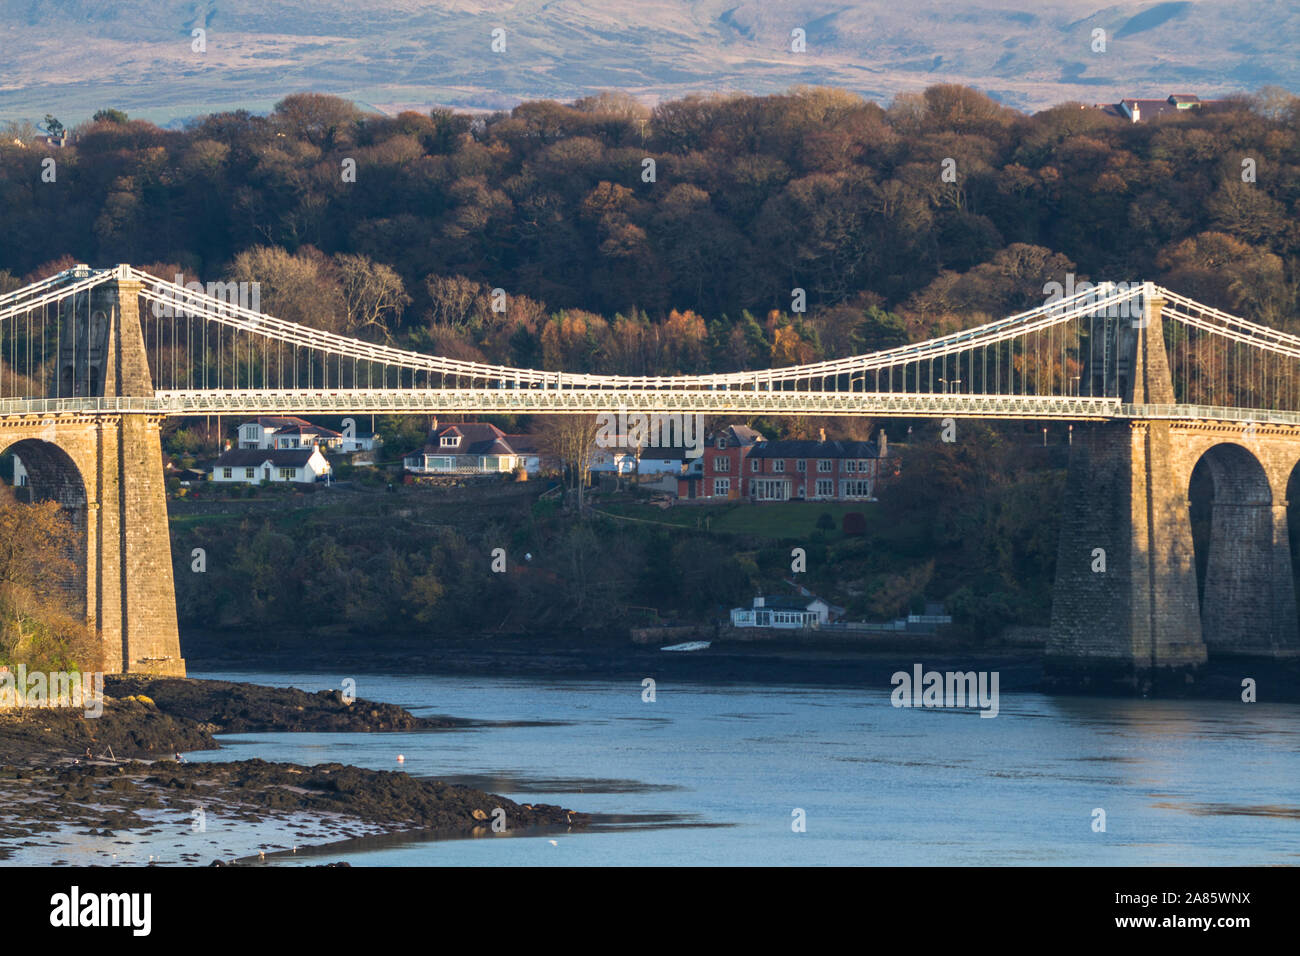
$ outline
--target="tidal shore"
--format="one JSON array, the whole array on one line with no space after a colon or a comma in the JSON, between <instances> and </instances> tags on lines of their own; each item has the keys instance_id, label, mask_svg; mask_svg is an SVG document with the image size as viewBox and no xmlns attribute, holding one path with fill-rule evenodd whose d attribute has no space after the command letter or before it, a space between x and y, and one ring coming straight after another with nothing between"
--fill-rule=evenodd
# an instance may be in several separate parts
<instances>
[{"instance_id":1,"label":"tidal shore","mask_svg":"<svg viewBox=\"0 0 1300 956\"><path fill-rule=\"evenodd\" d=\"M187 763L175 759L186 751L219 749L214 733L448 731L475 725L472 720L418 717L394 705L358 699L348 701L337 691L310 692L223 681L166 678L108 677L102 715L88 718L82 710L18 709L0 713L0 861L60 836L92 839L60 840L60 844L130 843L132 836L174 832L183 838L208 829L208 822L233 821L255 827L274 820L303 835L303 846L322 836L328 841L366 835L417 832L453 836L487 835L499 819L509 829L586 826L589 817L557 806L520 804L490 793L394 771L375 771L334 763L306 766L257 760ZM175 853L156 862L199 863L217 840L181 840ZM86 863L75 847L55 862ZM272 853L291 847L270 841L255 851Z\"/></svg>"},{"instance_id":2,"label":"tidal shore","mask_svg":"<svg viewBox=\"0 0 1300 956\"><path fill-rule=\"evenodd\" d=\"M921 663L928 669L999 672L1001 693L1045 693L1068 696L1142 696L1083 679L1070 688L1051 685L1045 677L1044 649L1006 643L972 644L906 634L893 641L808 643L793 641L716 642L700 651L664 652L658 644L635 644L624 634L494 635L419 637L387 636L379 643L346 635L184 632L181 642L192 670L226 672L236 658L241 669L271 672L325 671L343 676L371 673L410 673L541 680L601 680L639 682L647 677L683 682L890 688L892 675ZM1149 696L1239 701L1246 678L1256 682L1259 700L1300 702L1300 661L1231 657L1212 659L1190 680L1160 688Z\"/></svg>"}]
</instances>

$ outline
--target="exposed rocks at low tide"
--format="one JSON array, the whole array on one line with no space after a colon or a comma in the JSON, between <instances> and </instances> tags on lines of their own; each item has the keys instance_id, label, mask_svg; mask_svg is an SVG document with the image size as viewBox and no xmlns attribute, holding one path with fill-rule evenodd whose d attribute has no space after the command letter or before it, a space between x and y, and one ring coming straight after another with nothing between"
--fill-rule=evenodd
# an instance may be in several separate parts
<instances>
[{"instance_id":1,"label":"exposed rocks at low tide","mask_svg":"<svg viewBox=\"0 0 1300 956\"><path fill-rule=\"evenodd\" d=\"M226 681L126 676L106 677L105 691L116 697L145 694L154 701L160 711L171 716L203 723L214 733L287 732L369 732L448 728L467 725L472 722L443 717L435 718L418 717L395 705L358 699L346 700L341 690L311 693L295 688L276 688Z\"/></svg>"},{"instance_id":2,"label":"exposed rocks at low tide","mask_svg":"<svg viewBox=\"0 0 1300 956\"><path fill-rule=\"evenodd\" d=\"M0 714L0 860L40 834L62 829L92 837L122 838L132 831L155 833L168 826L183 834L198 809L209 818L261 823L271 820L331 819L339 834L418 831L471 835L536 827L584 827L589 818L557 806L520 804L482 791L392 771L373 771L334 763L309 766L262 761L177 763L177 752L218 748L214 733L270 731L338 731L445 730L474 723L450 718L420 718L397 706L358 699L347 704L337 692L312 693L222 681L109 677L102 715L88 718L81 710L23 709ZM183 862L200 862L196 854L181 854Z\"/></svg>"}]
</instances>

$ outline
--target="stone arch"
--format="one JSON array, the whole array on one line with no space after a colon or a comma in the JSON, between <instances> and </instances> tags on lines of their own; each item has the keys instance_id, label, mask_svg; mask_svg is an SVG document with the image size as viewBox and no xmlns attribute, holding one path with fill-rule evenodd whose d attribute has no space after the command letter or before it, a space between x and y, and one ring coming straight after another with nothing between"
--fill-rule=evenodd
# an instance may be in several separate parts
<instances>
[{"instance_id":1,"label":"stone arch","mask_svg":"<svg viewBox=\"0 0 1300 956\"><path fill-rule=\"evenodd\" d=\"M1193 525L1204 527L1206 515L1197 516L1198 492L1208 491L1208 535L1204 555L1197 554L1201 585L1202 636L1210 654L1270 654L1296 630L1295 586L1292 579L1285 502L1277 500L1267 465L1250 449L1233 441L1218 442L1205 449L1195 462L1187 485Z\"/></svg>"},{"instance_id":2,"label":"stone arch","mask_svg":"<svg viewBox=\"0 0 1300 956\"><path fill-rule=\"evenodd\" d=\"M11 453L20 459L27 474L27 486L13 490L20 501L36 502L53 501L59 504L72 523L75 533L74 553L70 555L73 568L72 576L60 583L74 613L85 616L87 612L88 522L89 499L86 481L81 468L65 450L53 442L42 438L0 435L0 454Z\"/></svg>"}]
</instances>

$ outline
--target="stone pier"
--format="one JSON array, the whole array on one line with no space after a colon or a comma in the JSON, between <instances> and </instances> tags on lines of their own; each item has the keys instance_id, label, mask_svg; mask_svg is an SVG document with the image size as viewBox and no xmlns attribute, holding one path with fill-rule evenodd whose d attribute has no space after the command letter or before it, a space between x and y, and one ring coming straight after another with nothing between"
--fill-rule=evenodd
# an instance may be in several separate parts
<instances>
[{"instance_id":1,"label":"stone pier","mask_svg":"<svg viewBox=\"0 0 1300 956\"><path fill-rule=\"evenodd\" d=\"M184 676L186 667L180 652L160 438L161 415L125 410L118 412L54 413L7 416L0 420L0 451L11 450L23 459L33 500L57 500L72 519L78 534L84 572L70 588L101 641L104 671ZM138 309L139 283L120 279L72 301L62 317L64 347L50 394L65 397L153 397Z\"/></svg>"},{"instance_id":2,"label":"stone pier","mask_svg":"<svg viewBox=\"0 0 1300 956\"><path fill-rule=\"evenodd\" d=\"M1286 497L1289 481L1300 460L1300 427L1152 418L1076 426L1060 534L1050 636L1046 653L1046 678L1052 687L1135 692L1177 688L1191 681L1210 656L1292 658L1300 656L1300 631L1290 555ZM1135 405L1160 406L1175 403L1161 327L1161 300L1151 297L1145 319L1128 337L1131 400ZM1201 463L1213 482L1213 504L1203 595L1199 600L1188 496L1192 473Z\"/></svg>"}]
</instances>

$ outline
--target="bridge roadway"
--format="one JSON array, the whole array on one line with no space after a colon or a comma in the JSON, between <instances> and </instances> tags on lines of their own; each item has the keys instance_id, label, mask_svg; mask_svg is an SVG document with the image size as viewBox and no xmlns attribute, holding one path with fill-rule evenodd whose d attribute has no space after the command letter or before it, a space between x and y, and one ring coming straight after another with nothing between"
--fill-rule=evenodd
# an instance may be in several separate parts
<instances>
[{"instance_id":1,"label":"bridge roadway","mask_svg":"<svg viewBox=\"0 0 1300 956\"><path fill-rule=\"evenodd\" d=\"M196 415L335 414L446 414L579 414L625 410L656 413L897 416L1076 421L1151 420L1233 422L1300 426L1300 412L1182 404L1130 404L1117 399L1068 396L985 396L947 393L874 393L713 390L507 389L261 390L158 391L154 397L121 397L0 400L0 418L20 418L48 414L106 414L139 413L172 417Z\"/></svg>"}]
</instances>

